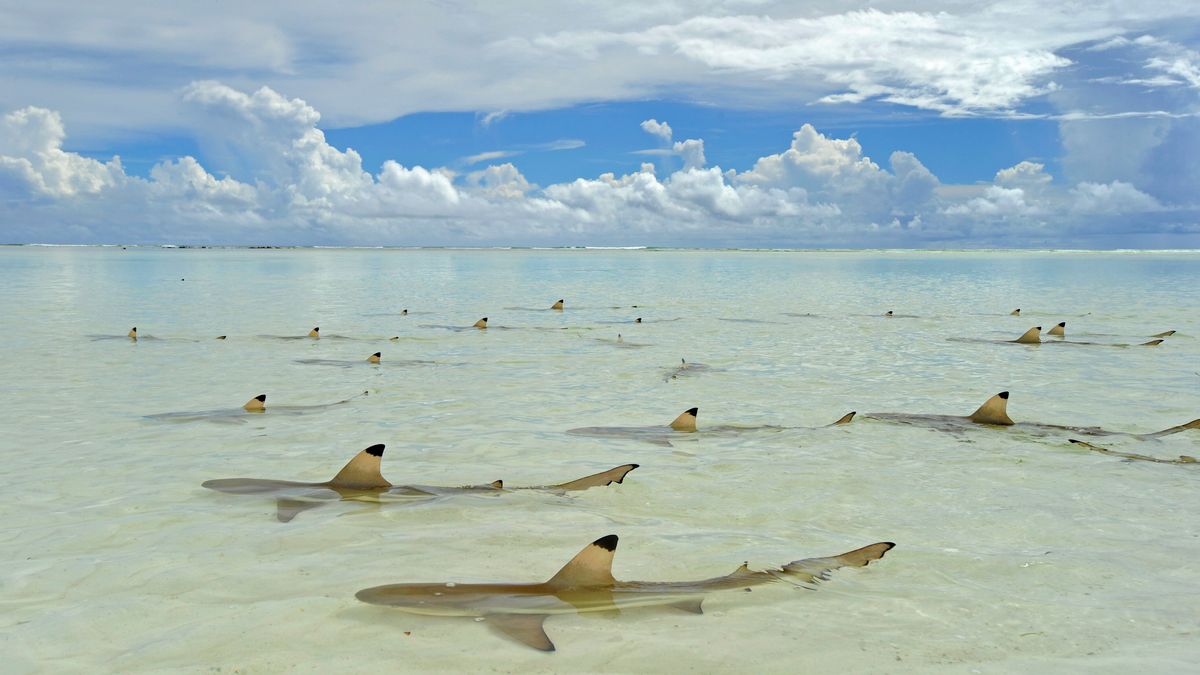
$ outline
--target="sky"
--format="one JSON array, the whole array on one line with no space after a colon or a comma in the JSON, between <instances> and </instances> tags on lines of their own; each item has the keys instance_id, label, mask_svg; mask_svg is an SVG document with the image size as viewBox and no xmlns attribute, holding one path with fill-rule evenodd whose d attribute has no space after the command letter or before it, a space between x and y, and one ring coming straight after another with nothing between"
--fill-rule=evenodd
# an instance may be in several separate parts
<instances>
[{"instance_id":1,"label":"sky","mask_svg":"<svg viewBox=\"0 0 1200 675\"><path fill-rule=\"evenodd\" d=\"M345 7L313 2L0 2L0 243L163 243L202 245L907 247L1200 248L1200 2L1170 0L1065 2L696 0L692 1L357 2Z\"/></svg>"}]
</instances>

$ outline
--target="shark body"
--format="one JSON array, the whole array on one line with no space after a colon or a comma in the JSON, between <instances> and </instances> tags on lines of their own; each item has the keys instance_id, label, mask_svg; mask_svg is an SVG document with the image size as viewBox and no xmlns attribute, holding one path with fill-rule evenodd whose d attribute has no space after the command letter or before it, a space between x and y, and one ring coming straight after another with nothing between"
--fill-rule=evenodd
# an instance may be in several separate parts
<instances>
[{"instance_id":1,"label":"shark body","mask_svg":"<svg viewBox=\"0 0 1200 675\"><path fill-rule=\"evenodd\" d=\"M377 586L359 591L355 596L365 603L393 607L413 614L481 618L489 627L528 646L544 651L556 651L543 626L544 621L551 615L601 612L612 613L629 608L663 606L701 615L704 597L713 591L744 589L763 584L784 581L795 585L812 584L828 579L831 572L842 567L862 567L880 558L895 545L890 542L879 542L837 556L797 560L781 567L755 571L744 564L728 575L695 581L619 581L612 576L611 566L618 540L617 535L607 535L588 545L549 580L539 583L460 584L456 583L406 583Z\"/></svg>"}]
</instances>

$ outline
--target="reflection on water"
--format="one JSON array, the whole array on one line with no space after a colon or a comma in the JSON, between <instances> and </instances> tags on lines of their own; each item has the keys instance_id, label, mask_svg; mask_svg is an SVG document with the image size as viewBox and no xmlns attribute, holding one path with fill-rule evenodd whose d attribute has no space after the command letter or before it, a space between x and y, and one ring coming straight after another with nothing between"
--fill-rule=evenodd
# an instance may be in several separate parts
<instances>
[{"instance_id":1,"label":"reflection on water","mask_svg":"<svg viewBox=\"0 0 1200 675\"><path fill-rule=\"evenodd\" d=\"M968 414L987 396L1010 389L1012 418L1147 434L1200 416L1200 254L583 251L211 250L0 248L3 464L0 577L5 671L349 670L510 671L759 671L1182 671L1196 664L1200 473L1193 463L1154 463L1119 454L1174 460L1196 454L1200 430L1151 439L1108 437L1099 452L1057 436L944 432L872 421L811 430L852 410ZM709 598L704 616L643 612L607 621L562 616L553 630L565 653L550 657L478 632L478 626L384 611L355 601L357 589L400 581L541 581L561 565L562 552L612 532L622 537L613 572L620 578L696 579L726 574L732 561L761 566L886 539L899 546L871 569L845 571L815 594L781 586ZM400 505L337 501L281 526L273 500L229 501L199 485L214 477L282 475L304 482L328 481L329 461L376 443L388 444L387 477L396 484L483 485L503 476L542 486L633 462L643 467L620 485L565 495L535 490ZM321 405L364 389L371 393L310 415L243 415L243 424L165 424L145 418L156 413L231 407L262 391L281 404ZM624 436L569 436L566 429L661 424L691 405L701 408L700 429L771 427L772 433L695 433L674 448ZM1156 348L1019 347L946 338L1000 338L1070 318L1071 335L1097 342L1139 342L1176 329ZM463 327L482 316L511 330L435 330L421 325ZM263 340L258 335L295 335L319 324L323 339ZM91 340L94 335L122 336L133 326L160 340ZM663 376L682 357L712 370ZM353 361L355 368L321 368L296 361ZM543 306L561 296L565 312L504 309ZM893 322L879 317L886 310L915 317ZM357 363L379 350L381 367ZM421 321L396 313L406 304Z\"/></svg>"}]
</instances>

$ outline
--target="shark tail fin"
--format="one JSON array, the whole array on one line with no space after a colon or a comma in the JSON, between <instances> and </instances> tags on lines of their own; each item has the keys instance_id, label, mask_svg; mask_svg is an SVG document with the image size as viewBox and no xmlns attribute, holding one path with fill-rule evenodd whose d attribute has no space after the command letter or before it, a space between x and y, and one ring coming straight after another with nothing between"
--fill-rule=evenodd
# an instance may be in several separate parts
<instances>
[{"instance_id":1,"label":"shark tail fin","mask_svg":"<svg viewBox=\"0 0 1200 675\"><path fill-rule=\"evenodd\" d=\"M374 364L379 364L381 361L381 352L375 352L367 358L367 362Z\"/></svg>"},{"instance_id":2,"label":"shark tail fin","mask_svg":"<svg viewBox=\"0 0 1200 675\"><path fill-rule=\"evenodd\" d=\"M1151 336L1149 337L1156 338L1162 338L1169 337L1175 334L1177 332L1174 330L1168 330Z\"/></svg>"},{"instance_id":3,"label":"shark tail fin","mask_svg":"<svg viewBox=\"0 0 1200 675\"><path fill-rule=\"evenodd\" d=\"M1164 340L1160 338L1152 340L1142 343L1138 346L1157 346L1164 342Z\"/></svg>"},{"instance_id":4,"label":"shark tail fin","mask_svg":"<svg viewBox=\"0 0 1200 675\"><path fill-rule=\"evenodd\" d=\"M850 424L856 415L856 411L851 411L845 415L840 418L828 426L834 426Z\"/></svg>"},{"instance_id":5,"label":"shark tail fin","mask_svg":"<svg viewBox=\"0 0 1200 675\"><path fill-rule=\"evenodd\" d=\"M610 571L618 541L617 535L608 535L598 539L585 547L550 579L546 584L567 588L602 585L616 583Z\"/></svg>"},{"instance_id":6,"label":"shark tail fin","mask_svg":"<svg viewBox=\"0 0 1200 675\"><path fill-rule=\"evenodd\" d=\"M554 645L545 632L543 624L548 615L544 614L490 614L485 616L485 623L496 631L523 644L545 652L552 652L556 650Z\"/></svg>"},{"instance_id":7,"label":"shark tail fin","mask_svg":"<svg viewBox=\"0 0 1200 675\"><path fill-rule=\"evenodd\" d=\"M1009 392L1003 391L990 398L967 418L976 423L1009 426L1014 424L1013 420L1007 416L1007 401L1009 397Z\"/></svg>"},{"instance_id":8,"label":"shark tail fin","mask_svg":"<svg viewBox=\"0 0 1200 675\"><path fill-rule=\"evenodd\" d=\"M361 451L356 455L327 483L334 487L357 488L372 488L391 487L390 483L383 478L380 471L381 459L385 449L385 444L376 444Z\"/></svg>"},{"instance_id":9,"label":"shark tail fin","mask_svg":"<svg viewBox=\"0 0 1200 675\"><path fill-rule=\"evenodd\" d=\"M669 426L676 431L693 432L697 430L696 426L698 410L696 406L685 411L672 421Z\"/></svg>"},{"instance_id":10,"label":"shark tail fin","mask_svg":"<svg viewBox=\"0 0 1200 675\"><path fill-rule=\"evenodd\" d=\"M309 332L306 337L315 338L320 338L319 331L319 327L313 327Z\"/></svg>"},{"instance_id":11,"label":"shark tail fin","mask_svg":"<svg viewBox=\"0 0 1200 675\"><path fill-rule=\"evenodd\" d=\"M820 558L803 559L789 563L782 568L784 573L789 576L798 577L804 582L814 583L828 578L829 573L841 567L862 567L867 565L871 562L882 558L884 554L896 545L891 542L879 542L836 556Z\"/></svg>"},{"instance_id":12,"label":"shark tail fin","mask_svg":"<svg viewBox=\"0 0 1200 675\"><path fill-rule=\"evenodd\" d=\"M583 490L595 487L601 487L616 483L621 484L628 473L640 466L636 464L625 464L605 471L564 483L552 486L557 489L566 490Z\"/></svg>"},{"instance_id":13,"label":"shark tail fin","mask_svg":"<svg viewBox=\"0 0 1200 675\"><path fill-rule=\"evenodd\" d=\"M553 310L564 310L564 299L560 299L554 303L551 308Z\"/></svg>"},{"instance_id":14,"label":"shark tail fin","mask_svg":"<svg viewBox=\"0 0 1200 675\"><path fill-rule=\"evenodd\" d=\"M479 329L486 329L488 320L487 317L484 317L479 320L473 324L473 327Z\"/></svg>"},{"instance_id":15,"label":"shark tail fin","mask_svg":"<svg viewBox=\"0 0 1200 675\"><path fill-rule=\"evenodd\" d=\"M1026 331L1026 332L1012 342L1023 344L1038 344L1041 342L1040 335L1042 328L1041 326L1035 326Z\"/></svg>"},{"instance_id":16,"label":"shark tail fin","mask_svg":"<svg viewBox=\"0 0 1200 675\"><path fill-rule=\"evenodd\" d=\"M1060 322L1049 330L1047 334L1052 336L1065 337L1065 330L1066 322Z\"/></svg>"},{"instance_id":17,"label":"shark tail fin","mask_svg":"<svg viewBox=\"0 0 1200 675\"><path fill-rule=\"evenodd\" d=\"M260 412L265 410L266 394L261 394L251 399L243 405L243 409L249 412Z\"/></svg>"},{"instance_id":18,"label":"shark tail fin","mask_svg":"<svg viewBox=\"0 0 1200 675\"><path fill-rule=\"evenodd\" d=\"M138 336L136 327L132 327L127 334L128 337L136 340Z\"/></svg>"}]
</instances>

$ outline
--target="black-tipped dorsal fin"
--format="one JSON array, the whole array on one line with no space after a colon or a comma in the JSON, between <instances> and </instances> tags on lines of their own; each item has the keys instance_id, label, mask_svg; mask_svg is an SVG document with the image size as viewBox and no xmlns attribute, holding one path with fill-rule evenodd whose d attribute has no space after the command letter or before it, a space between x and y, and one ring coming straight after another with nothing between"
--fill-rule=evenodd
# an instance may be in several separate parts
<instances>
[{"instance_id":1,"label":"black-tipped dorsal fin","mask_svg":"<svg viewBox=\"0 0 1200 675\"><path fill-rule=\"evenodd\" d=\"M849 424L854 418L856 414L856 411L851 411L834 422L829 426L844 425Z\"/></svg>"},{"instance_id":2,"label":"black-tipped dorsal fin","mask_svg":"<svg viewBox=\"0 0 1200 675\"><path fill-rule=\"evenodd\" d=\"M1164 342L1164 340L1160 338L1156 339L1140 344L1139 346L1157 346Z\"/></svg>"},{"instance_id":3,"label":"black-tipped dorsal fin","mask_svg":"<svg viewBox=\"0 0 1200 675\"><path fill-rule=\"evenodd\" d=\"M473 324L473 327L479 329L486 329L488 320L487 317L484 317L479 320Z\"/></svg>"},{"instance_id":4,"label":"black-tipped dorsal fin","mask_svg":"<svg viewBox=\"0 0 1200 675\"><path fill-rule=\"evenodd\" d=\"M830 571L843 567L863 567L871 562L882 558L884 554L896 545L891 542L879 542L832 557L805 559L791 562L782 568L784 573L790 576L798 577L804 582L815 582L825 579Z\"/></svg>"},{"instance_id":5,"label":"black-tipped dorsal fin","mask_svg":"<svg viewBox=\"0 0 1200 675\"><path fill-rule=\"evenodd\" d=\"M1017 308L1010 312L1010 315L1015 316L1019 316L1021 311L1020 308Z\"/></svg>"},{"instance_id":6,"label":"black-tipped dorsal fin","mask_svg":"<svg viewBox=\"0 0 1200 675\"><path fill-rule=\"evenodd\" d=\"M620 484L628 473L640 466L637 464L626 464L598 473L564 483L552 487L564 490L583 490L593 487L601 487L616 483Z\"/></svg>"},{"instance_id":7,"label":"black-tipped dorsal fin","mask_svg":"<svg viewBox=\"0 0 1200 675\"><path fill-rule=\"evenodd\" d=\"M618 541L617 535L608 535L598 539L585 547L546 583L550 585L567 588L611 585L616 582L611 573L612 562Z\"/></svg>"},{"instance_id":8,"label":"black-tipped dorsal fin","mask_svg":"<svg viewBox=\"0 0 1200 675\"><path fill-rule=\"evenodd\" d=\"M1041 326L1036 326L1031 328L1015 340L1013 342L1024 344L1037 344L1041 342L1040 335L1042 328Z\"/></svg>"},{"instance_id":9,"label":"black-tipped dorsal fin","mask_svg":"<svg viewBox=\"0 0 1200 675\"><path fill-rule=\"evenodd\" d=\"M381 459L385 448L385 444L376 444L361 451L350 460L328 484L333 487L358 488L384 488L392 485L381 476Z\"/></svg>"},{"instance_id":10,"label":"black-tipped dorsal fin","mask_svg":"<svg viewBox=\"0 0 1200 675\"><path fill-rule=\"evenodd\" d=\"M133 326L127 334L128 338L136 339L137 337L137 328Z\"/></svg>"},{"instance_id":11,"label":"black-tipped dorsal fin","mask_svg":"<svg viewBox=\"0 0 1200 675\"><path fill-rule=\"evenodd\" d=\"M265 410L266 394L261 394L247 401L242 408L247 411L256 412Z\"/></svg>"},{"instance_id":12,"label":"black-tipped dorsal fin","mask_svg":"<svg viewBox=\"0 0 1200 675\"><path fill-rule=\"evenodd\" d=\"M548 615L544 614L490 614L485 617L485 623L498 632L531 647L542 651L551 652L555 651L555 647L545 632L543 624Z\"/></svg>"},{"instance_id":13,"label":"black-tipped dorsal fin","mask_svg":"<svg viewBox=\"0 0 1200 675\"><path fill-rule=\"evenodd\" d=\"M564 310L564 299L560 299L552 305L551 309L556 310Z\"/></svg>"},{"instance_id":14,"label":"black-tipped dorsal fin","mask_svg":"<svg viewBox=\"0 0 1200 675\"><path fill-rule=\"evenodd\" d=\"M1174 330L1168 330L1151 336L1149 337L1156 338L1162 338L1169 337L1175 334L1177 332Z\"/></svg>"},{"instance_id":15,"label":"black-tipped dorsal fin","mask_svg":"<svg viewBox=\"0 0 1200 675\"><path fill-rule=\"evenodd\" d=\"M489 486L495 489L503 489L503 480L498 479L488 484Z\"/></svg>"},{"instance_id":16,"label":"black-tipped dorsal fin","mask_svg":"<svg viewBox=\"0 0 1200 675\"><path fill-rule=\"evenodd\" d=\"M376 352L368 357L367 362L377 364L381 362L381 352Z\"/></svg>"},{"instance_id":17,"label":"black-tipped dorsal fin","mask_svg":"<svg viewBox=\"0 0 1200 675\"><path fill-rule=\"evenodd\" d=\"M696 431L696 426L698 411L696 406L685 411L672 421L669 426L676 431L688 431L692 432Z\"/></svg>"},{"instance_id":18,"label":"black-tipped dorsal fin","mask_svg":"<svg viewBox=\"0 0 1200 675\"><path fill-rule=\"evenodd\" d=\"M313 327L307 335L307 336L313 338L319 338L319 327Z\"/></svg>"},{"instance_id":19,"label":"black-tipped dorsal fin","mask_svg":"<svg viewBox=\"0 0 1200 675\"><path fill-rule=\"evenodd\" d=\"M1047 334L1053 336L1058 336L1060 337L1065 336L1065 331L1066 321L1057 324L1048 331L1047 330Z\"/></svg>"},{"instance_id":20,"label":"black-tipped dorsal fin","mask_svg":"<svg viewBox=\"0 0 1200 675\"><path fill-rule=\"evenodd\" d=\"M1009 392L1004 390L985 401L975 412L967 417L975 423L1009 426L1015 424L1008 416L1006 411Z\"/></svg>"},{"instance_id":21,"label":"black-tipped dorsal fin","mask_svg":"<svg viewBox=\"0 0 1200 675\"><path fill-rule=\"evenodd\" d=\"M226 340L228 336L224 335L219 335L221 336L218 336L214 339L221 340Z\"/></svg>"}]
</instances>

